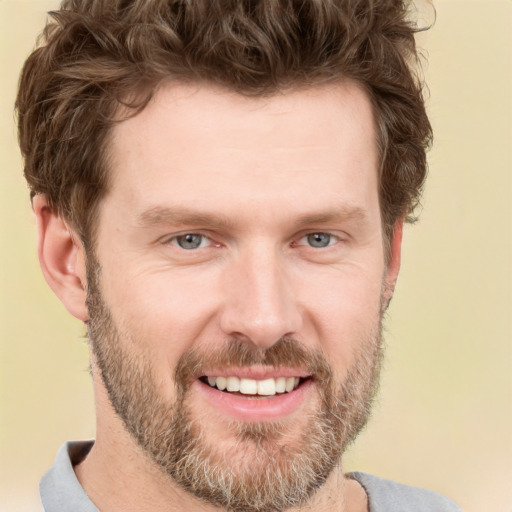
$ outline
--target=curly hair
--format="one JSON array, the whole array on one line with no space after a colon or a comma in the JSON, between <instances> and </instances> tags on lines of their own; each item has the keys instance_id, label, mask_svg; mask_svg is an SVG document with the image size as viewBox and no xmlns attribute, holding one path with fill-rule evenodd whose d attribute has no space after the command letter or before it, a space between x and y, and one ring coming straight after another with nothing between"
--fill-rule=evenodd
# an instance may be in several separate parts
<instances>
[{"instance_id":1,"label":"curly hair","mask_svg":"<svg viewBox=\"0 0 512 512\"><path fill-rule=\"evenodd\" d=\"M212 83L244 95L263 96L294 88L309 87L349 78L364 87L372 103L377 126L380 155L380 205L384 230L389 239L396 220L402 217L410 219L419 200L427 171L426 152L432 141L432 131L425 109L422 82L417 73L418 58L414 36L419 29L410 18L410 1L400 0L63 0L60 10L52 12L38 46L27 60L22 71L16 105L18 116L20 145L25 164L24 171L32 196L45 193L51 207L69 221L87 248L94 241L95 215L98 203L108 189L108 137L111 127L125 116L135 115L143 109L160 83L167 79Z\"/></svg>"}]
</instances>

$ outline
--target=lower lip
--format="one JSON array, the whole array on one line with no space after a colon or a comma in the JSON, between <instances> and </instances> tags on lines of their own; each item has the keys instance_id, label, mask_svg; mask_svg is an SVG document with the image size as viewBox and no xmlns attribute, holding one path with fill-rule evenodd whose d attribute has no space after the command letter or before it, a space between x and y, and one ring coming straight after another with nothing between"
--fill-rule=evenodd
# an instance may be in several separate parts
<instances>
[{"instance_id":1,"label":"lower lip","mask_svg":"<svg viewBox=\"0 0 512 512\"><path fill-rule=\"evenodd\" d=\"M281 419L297 411L303 403L312 386L312 381L308 379L292 392L274 395L275 396L253 398L253 396L247 398L242 395L237 395L227 392L223 392L204 383L198 380L194 382L193 387L197 388L218 411L224 414L243 421L252 422Z\"/></svg>"}]
</instances>

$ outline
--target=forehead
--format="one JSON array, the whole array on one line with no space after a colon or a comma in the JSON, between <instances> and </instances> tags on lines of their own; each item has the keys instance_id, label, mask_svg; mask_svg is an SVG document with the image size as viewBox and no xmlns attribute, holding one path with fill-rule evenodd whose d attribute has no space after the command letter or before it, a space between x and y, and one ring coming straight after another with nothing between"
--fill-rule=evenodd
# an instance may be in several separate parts
<instances>
[{"instance_id":1,"label":"forehead","mask_svg":"<svg viewBox=\"0 0 512 512\"><path fill-rule=\"evenodd\" d=\"M333 85L290 91L263 98L247 97L211 86L167 84L158 89L152 100L140 114L120 123L113 129L111 141L111 175L109 196L128 201L134 211L167 204L201 200L206 207L221 209L228 203L246 206L248 200L255 208L273 204L300 201L303 210L308 208L308 197L333 196L368 195L371 188L372 200L376 200L378 157L375 125L371 104L365 92L353 82L347 81Z\"/></svg>"}]
</instances>

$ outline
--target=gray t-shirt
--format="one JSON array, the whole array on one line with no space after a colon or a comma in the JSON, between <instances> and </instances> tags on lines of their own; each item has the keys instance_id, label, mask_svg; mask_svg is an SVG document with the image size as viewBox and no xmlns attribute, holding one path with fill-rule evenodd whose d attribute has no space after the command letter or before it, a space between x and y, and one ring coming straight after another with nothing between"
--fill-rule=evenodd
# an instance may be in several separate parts
<instances>
[{"instance_id":1,"label":"gray t-shirt","mask_svg":"<svg viewBox=\"0 0 512 512\"><path fill-rule=\"evenodd\" d=\"M40 493L44 512L99 512L84 491L74 473L73 466L84 458L92 447L93 441L86 442L68 442L61 447L58 453L54 464L43 477L40 484ZM363 486L368 496L369 512L462 512L460 508L452 501L435 492L408 486L367 474L357 472L347 474L348 477L356 480Z\"/></svg>"}]
</instances>

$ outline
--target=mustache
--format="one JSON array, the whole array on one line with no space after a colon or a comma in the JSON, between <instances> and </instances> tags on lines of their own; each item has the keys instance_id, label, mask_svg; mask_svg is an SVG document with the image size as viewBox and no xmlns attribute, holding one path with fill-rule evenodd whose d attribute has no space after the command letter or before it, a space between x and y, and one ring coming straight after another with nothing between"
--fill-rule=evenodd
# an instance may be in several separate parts
<instances>
[{"instance_id":1,"label":"mustache","mask_svg":"<svg viewBox=\"0 0 512 512\"><path fill-rule=\"evenodd\" d=\"M209 354L201 353L195 349L191 349L182 355L178 362L175 373L175 382L178 388L178 392L182 394L186 392L194 379L206 373L212 369L257 366L266 366L276 368L285 366L305 370L314 378L324 382L331 382L333 378L332 370L324 354L319 350L307 348L294 337L283 337L271 346L266 348L258 347L247 341L236 338L229 339L223 347Z\"/></svg>"}]
</instances>

